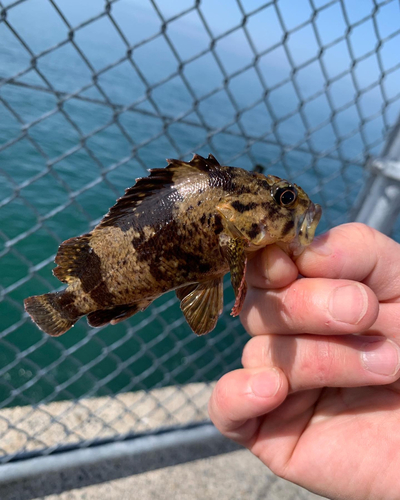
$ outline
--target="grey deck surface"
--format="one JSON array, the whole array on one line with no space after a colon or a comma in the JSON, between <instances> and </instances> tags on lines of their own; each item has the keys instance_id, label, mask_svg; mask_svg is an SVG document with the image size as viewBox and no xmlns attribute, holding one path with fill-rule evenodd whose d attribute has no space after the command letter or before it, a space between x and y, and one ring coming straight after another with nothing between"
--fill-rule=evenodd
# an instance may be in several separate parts
<instances>
[{"instance_id":1,"label":"grey deck surface","mask_svg":"<svg viewBox=\"0 0 400 500\"><path fill-rule=\"evenodd\" d=\"M125 499L156 500L161 499L188 500L206 499L229 500L259 500L263 499L274 500L314 500L322 498L275 476L256 458L250 452L242 449L225 454L172 466L165 467L111 480L107 480L115 467L93 468L89 470L82 470L69 474L65 472L39 478L33 481L24 481L7 485L0 488L0 500L21 500L39 498L50 500L56 499L67 500L108 500ZM120 476L129 473L130 463L118 465ZM92 480L98 484L89 484ZM69 490L59 491L66 488Z\"/></svg>"}]
</instances>

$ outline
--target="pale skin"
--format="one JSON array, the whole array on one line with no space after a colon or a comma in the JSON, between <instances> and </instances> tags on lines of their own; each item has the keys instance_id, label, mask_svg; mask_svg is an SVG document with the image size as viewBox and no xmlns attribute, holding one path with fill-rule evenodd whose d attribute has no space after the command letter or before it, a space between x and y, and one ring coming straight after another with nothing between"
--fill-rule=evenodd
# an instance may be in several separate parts
<instances>
[{"instance_id":1,"label":"pale skin","mask_svg":"<svg viewBox=\"0 0 400 500\"><path fill-rule=\"evenodd\" d=\"M361 224L354 223L336 227L314 242L294 263L275 245L265 248L249 263L247 274L248 292L241 316L244 326L253 337L245 347L242 359L243 368L229 373L219 380L210 399L209 410L212 421L223 434L245 446L276 474L330 499L361 500L399 500L400 493L400 245L384 235Z\"/></svg>"}]
</instances>

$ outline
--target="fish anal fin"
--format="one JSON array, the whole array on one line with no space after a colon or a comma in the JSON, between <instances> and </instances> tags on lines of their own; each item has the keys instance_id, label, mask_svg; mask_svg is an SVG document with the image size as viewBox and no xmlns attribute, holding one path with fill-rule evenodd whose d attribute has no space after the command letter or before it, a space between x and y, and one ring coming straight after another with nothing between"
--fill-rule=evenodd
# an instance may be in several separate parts
<instances>
[{"instance_id":1,"label":"fish anal fin","mask_svg":"<svg viewBox=\"0 0 400 500\"><path fill-rule=\"evenodd\" d=\"M247 241L242 238L235 238L222 233L220 234L220 242L221 250L230 267L231 281L234 291L236 299L233 307L231 313L234 317L239 315L245 299L247 291L247 285L245 279L245 275L247 263L247 257L246 253Z\"/></svg>"},{"instance_id":2,"label":"fish anal fin","mask_svg":"<svg viewBox=\"0 0 400 500\"><path fill-rule=\"evenodd\" d=\"M222 312L223 306L223 284L222 277L218 279L186 286L175 291L181 302L180 306L186 320L193 331L197 335L203 335L212 331L215 327L219 316Z\"/></svg>"},{"instance_id":3,"label":"fish anal fin","mask_svg":"<svg viewBox=\"0 0 400 500\"><path fill-rule=\"evenodd\" d=\"M87 319L89 325L93 327L98 327L103 326L110 323L110 324L114 325L127 319L135 314L140 311L144 311L152 301L152 300L148 301L144 301L139 303L131 304L120 305L109 309L101 309L88 314Z\"/></svg>"}]
</instances>

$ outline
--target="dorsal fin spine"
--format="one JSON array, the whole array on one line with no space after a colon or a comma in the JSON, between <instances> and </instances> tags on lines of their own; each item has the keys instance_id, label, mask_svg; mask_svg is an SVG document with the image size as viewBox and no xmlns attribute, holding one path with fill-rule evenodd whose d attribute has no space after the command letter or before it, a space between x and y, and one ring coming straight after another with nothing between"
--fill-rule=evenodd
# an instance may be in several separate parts
<instances>
[{"instance_id":1,"label":"dorsal fin spine","mask_svg":"<svg viewBox=\"0 0 400 500\"><path fill-rule=\"evenodd\" d=\"M193 175L196 171L201 172L209 172L219 166L217 160L210 154L207 160L199 155L195 154L190 162L172 159L167 160L168 164L167 168L155 168L149 170L149 176L136 179L135 185L125 190L125 195L118 199L117 203L112 207L100 223L99 227L113 226L118 221L127 214L132 212L146 199L152 196L158 191L164 188L170 187L178 180L180 176L184 177L184 168L188 169L188 176ZM176 179L173 174L176 174Z\"/></svg>"}]
</instances>

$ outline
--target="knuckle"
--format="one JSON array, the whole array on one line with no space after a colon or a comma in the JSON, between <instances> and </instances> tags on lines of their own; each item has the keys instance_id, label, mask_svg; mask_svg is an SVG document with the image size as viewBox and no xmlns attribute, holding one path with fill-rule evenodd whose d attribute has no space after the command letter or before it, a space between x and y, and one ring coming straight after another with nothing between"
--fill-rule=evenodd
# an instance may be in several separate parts
<instances>
[{"instance_id":1,"label":"knuckle","mask_svg":"<svg viewBox=\"0 0 400 500\"><path fill-rule=\"evenodd\" d=\"M330 381L334 373L334 370L336 358L336 350L330 342L321 341L315 343L314 353L314 370L316 382L320 385L323 385L329 381Z\"/></svg>"},{"instance_id":2,"label":"knuckle","mask_svg":"<svg viewBox=\"0 0 400 500\"><path fill-rule=\"evenodd\" d=\"M255 340L259 337L255 337L246 343L246 344L243 350L241 359L241 363L243 367L246 367L252 364L254 354L253 343L254 345L253 340Z\"/></svg>"},{"instance_id":3,"label":"knuckle","mask_svg":"<svg viewBox=\"0 0 400 500\"><path fill-rule=\"evenodd\" d=\"M301 368L303 373L308 373L310 379L314 381L315 385L319 387L324 385L330 381L334 375L337 362L338 355L336 347L331 343L324 340L315 340L311 341L305 354Z\"/></svg>"},{"instance_id":4,"label":"knuckle","mask_svg":"<svg viewBox=\"0 0 400 500\"><path fill-rule=\"evenodd\" d=\"M225 412L230 409L230 403L231 397L230 393L228 379L229 381L229 374L226 374L219 380L214 388L212 396L212 400L213 402L212 407L218 411Z\"/></svg>"},{"instance_id":5,"label":"knuckle","mask_svg":"<svg viewBox=\"0 0 400 500\"><path fill-rule=\"evenodd\" d=\"M375 239L377 232L375 229L363 223L359 222L353 222L351 223L342 225L338 227L339 231L343 232L345 237L348 238L348 230L350 227L352 234L357 233L356 236L359 241L369 246Z\"/></svg>"},{"instance_id":6,"label":"knuckle","mask_svg":"<svg viewBox=\"0 0 400 500\"><path fill-rule=\"evenodd\" d=\"M268 336L263 335L254 337L248 341L243 350L241 361L243 367L246 368L263 366L267 364L270 357L270 348L269 343Z\"/></svg>"},{"instance_id":7,"label":"knuckle","mask_svg":"<svg viewBox=\"0 0 400 500\"><path fill-rule=\"evenodd\" d=\"M282 298L281 305L279 313L282 321L290 330L302 331L301 325L307 324L308 326L310 319L309 308L310 296L309 292L300 281L288 287Z\"/></svg>"}]
</instances>

